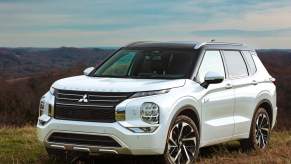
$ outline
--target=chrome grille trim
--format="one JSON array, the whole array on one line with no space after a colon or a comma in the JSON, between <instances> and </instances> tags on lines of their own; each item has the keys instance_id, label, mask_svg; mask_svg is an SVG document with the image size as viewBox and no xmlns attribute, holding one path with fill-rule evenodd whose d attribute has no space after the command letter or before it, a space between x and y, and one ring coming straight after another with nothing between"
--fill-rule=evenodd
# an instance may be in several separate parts
<instances>
[{"instance_id":1,"label":"chrome grille trim","mask_svg":"<svg viewBox=\"0 0 291 164\"><path fill-rule=\"evenodd\" d=\"M101 95L89 95L92 97L104 97L111 98L109 97L116 98L127 98L127 96L117 96L111 95L113 96L109 95L111 96ZM70 96L79 96L81 97L85 94L70 94L58 93L59 95Z\"/></svg>"},{"instance_id":2,"label":"chrome grille trim","mask_svg":"<svg viewBox=\"0 0 291 164\"><path fill-rule=\"evenodd\" d=\"M93 107L108 108L112 108L115 106L108 106L94 105L89 105L81 104L83 105L77 104L70 104L60 103L56 103L57 105L72 106L76 106L89 107Z\"/></svg>"}]
</instances>

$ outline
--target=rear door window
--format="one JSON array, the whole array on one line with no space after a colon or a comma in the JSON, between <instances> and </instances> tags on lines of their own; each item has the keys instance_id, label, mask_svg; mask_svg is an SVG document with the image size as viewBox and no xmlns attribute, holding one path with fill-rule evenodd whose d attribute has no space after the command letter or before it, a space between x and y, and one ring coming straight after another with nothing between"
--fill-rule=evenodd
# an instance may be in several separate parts
<instances>
[{"instance_id":1,"label":"rear door window","mask_svg":"<svg viewBox=\"0 0 291 164\"><path fill-rule=\"evenodd\" d=\"M243 58L241 53L238 51L223 51L223 53L225 60L228 72L230 78L238 78L248 76L248 72L246 64Z\"/></svg>"}]
</instances>

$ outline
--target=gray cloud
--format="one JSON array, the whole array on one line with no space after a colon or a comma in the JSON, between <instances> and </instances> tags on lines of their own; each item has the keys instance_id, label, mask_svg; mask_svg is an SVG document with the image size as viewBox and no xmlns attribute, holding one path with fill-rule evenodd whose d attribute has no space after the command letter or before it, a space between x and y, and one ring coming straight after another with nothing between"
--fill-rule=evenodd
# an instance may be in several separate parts
<instances>
[{"instance_id":1,"label":"gray cloud","mask_svg":"<svg viewBox=\"0 0 291 164\"><path fill-rule=\"evenodd\" d=\"M200 36L206 36L221 37L225 37L229 36L234 37L277 37L284 36L288 34L291 35L291 28L282 28L284 29L280 29L262 30L250 30L232 29L219 29L207 30L203 30L193 31L192 34Z\"/></svg>"},{"instance_id":2,"label":"gray cloud","mask_svg":"<svg viewBox=\"0 0 291 164\"><path fill-rule=\"evenodd\" d=\"M262 46L281 46L278 41L291 41L291 29L290 14L291 16L291 0L285 0L207 0L162 1L150 0L125 0L121 1L105 0L91 1L93 0L24 0L0 0L0 46L54 46L71 45L75 46L110 45L117 45L136 40L180 40L199 39L203 40L214 37L219 38L227 38L233 40L242 38L258 42ZM270 44L273 40L274 44Z\"/></svg>"}]
</instances>

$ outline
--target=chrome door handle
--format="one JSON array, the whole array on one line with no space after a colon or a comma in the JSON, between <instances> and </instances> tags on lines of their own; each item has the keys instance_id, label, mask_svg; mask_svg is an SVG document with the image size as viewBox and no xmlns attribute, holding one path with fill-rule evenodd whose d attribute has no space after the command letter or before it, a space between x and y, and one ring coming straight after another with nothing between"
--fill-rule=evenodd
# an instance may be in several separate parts
<instances>
[{"instance_id":1,"label":"chrome door handle","mask_svg":"<svg viewBox=\"0 0 291 164\"><path fill-rule=\"evenodd\" d=\"M224 88L228 89L231 89L232 87L233 86L229 83L225 85L227 86Z\"/></svg>"},{"instance_id":2,"label":"chrome door handle","mask_svg":"<svg viewBox=\"0 0 291 164\"><path fill-rule=\"evenodd\" d=\"M255 80L253 80L252 83L253 85L257 85L259 83Z\"/></svg>"}]
</instances>

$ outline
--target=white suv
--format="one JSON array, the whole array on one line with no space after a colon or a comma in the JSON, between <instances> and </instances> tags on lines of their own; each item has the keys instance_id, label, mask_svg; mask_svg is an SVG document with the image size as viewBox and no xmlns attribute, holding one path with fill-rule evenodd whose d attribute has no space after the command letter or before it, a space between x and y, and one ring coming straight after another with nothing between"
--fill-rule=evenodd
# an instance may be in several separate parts
<instances>
[{"instance_id":1,"label":"white suv","mask_svg":"<svg viewBox=\"0 0 291 164\"><path fill-rule=\"evenodd\" d=\"M60 153L75 156L82 154L92 155L109 154L152 155L160 155L166 163L193 163L198 156L199 148L232 140L240 140L243 147L250 149L265 149L268 143L271 130L274 126L277 114L276 97L276 88L273 83L274 79L269 74L259 59L254 50L240 44L215 42L197 43L166 42L162 43L152 42L136 42L121 48L96 68L88 68L84 71L84 75L62 79L55 82L47 93L40 100L40 113L37 126L39 138L45 145L50 156L57 155L58 158L65 158Z\"/></svg>"}]
</instances>

